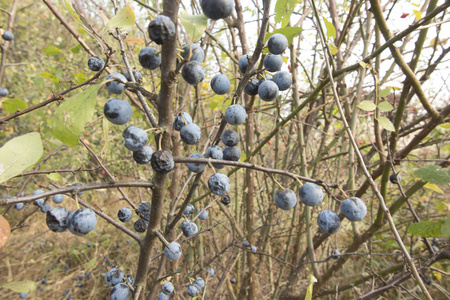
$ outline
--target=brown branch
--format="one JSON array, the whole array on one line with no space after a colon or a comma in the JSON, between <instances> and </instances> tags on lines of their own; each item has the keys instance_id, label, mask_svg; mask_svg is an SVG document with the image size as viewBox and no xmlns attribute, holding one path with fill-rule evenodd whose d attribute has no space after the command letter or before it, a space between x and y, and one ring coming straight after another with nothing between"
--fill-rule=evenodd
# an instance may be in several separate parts
<instances>
[{"instance_id":1,"label":"brown branch","mask_svg":"<svg viewBox=\"0 0 450 300\"><path fill-rule=\"evenodd\" d=\"M73 186L57 189L52 190L38 195L33 195L21 197L4 199L0 199L0 206L11 204L20 203L30 202L36 199L49 197L58 194L69 194L98 189L112 188L123 187L138 187L153 188L154 186L152 182L144 181L116 181L112 182L105 182L95 183L77 186Z\"/></svg>"}]
</instances>

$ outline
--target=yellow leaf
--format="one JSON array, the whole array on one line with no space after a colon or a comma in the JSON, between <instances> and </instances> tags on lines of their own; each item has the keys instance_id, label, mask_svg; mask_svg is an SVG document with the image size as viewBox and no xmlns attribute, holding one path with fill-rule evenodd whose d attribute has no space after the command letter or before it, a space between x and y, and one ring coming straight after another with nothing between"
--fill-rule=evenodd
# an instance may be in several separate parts
<instances>
[{"instance_id":1,"label":"yellow leaf","mask_svg":"<svg viewBox=\"0 0 450 300\"><path fill-rule=\"evenodd\" d=\"M418 20L422 18L422 13L420 11L416 10L413 11L414 13L417 21Z\"/></svg>"},{"instance_id":2,"label":"yellow leaf","mask_svg":"<svg viewBox=\"0 0 450 300\"><path fill-rule=\"evenodd\" d=\"M424 187L428 189L432 190L438 193L444 194L444 192L440 189L438 185L429 183L427 183Z\"/></svg>"},{"instance_id":3,"label":"yellow leaf","mask_svg":"<svg viewBox=\"0 0 450 300\"><path fill-rule=\"evenodd\" d=\"M317 283L317 279L311 274L310 275L309 284L307 288L307 293L304 299L307 300L311 300L312 298L313 286L316 281Z\"/></svg>"}]
</instances>

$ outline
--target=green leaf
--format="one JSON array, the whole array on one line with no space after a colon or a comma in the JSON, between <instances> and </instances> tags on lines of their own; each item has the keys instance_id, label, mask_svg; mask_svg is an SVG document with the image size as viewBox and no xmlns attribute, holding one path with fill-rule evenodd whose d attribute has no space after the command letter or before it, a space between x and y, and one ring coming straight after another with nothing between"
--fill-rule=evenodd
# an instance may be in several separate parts
<instances>
[{"instance_id":1,"label":"green leaf","mask_svg":"<svg viewBox=\"0 0 450 300\"><path fill-rule=\"evenodd\" d=\"M310 276L309 283L307 288L307 292L304 299L306 300L310 300L312 299L313 287L314 283L318 281L317 280L311 273Z\"/></svg>"},{"instance_id":2,"label":"green leaf","mask_svg":"<svg viewBox=\"0 0 450 300\"><path fill-rule=\"evenodd\" d=\"M107 23L104 31L109 31L107 30L118 28L124 30L129 29L133 27L135 23L135 15L131 8L127 5L122 9L113 17Z\"/></svg>"},{"instance_id":3,"label":"green leaf","mask_svg":"<svg viewBox=\"0 0 450 300\"><path fill-rule=\"evenodd\" d=\"M446 184L450 183L450 169L440 168L439 166L435 165L429 165L427 166L422 168L415 171L414 175L420 178L425 181L427 181L433 184Z\"/></svg>"},{"instance_id":4,"label":"green leaf","mask_svg":"<svg viewBox=\"0 0 450 300\"><path fill-rule=\"evenodd\" d=\"M335 40L336 36L336 31L334 25L330 22L324 17L323 17L327 31L327 36L328 38L333 37Z\"/></svg>"},{"instance_id":5,"label":"green leaf","mask_svg":"<svg viewBox=\"0 0 450 300\"><path fill-rule=\"evenodd\" d=\"M441 229L441 234L447 238L449 238L450 236L450 213L448 213L445 222L442 224Z\"/></svg>"},{"instance_id":6,"label":"green leaf","mask_svg":"<svg viewBox=\"0 0 450 300\"><path fill-rule=\"evenodd\" d=\"M60 82L59 81L59 79L54 75L48 72L41 72L39 75L44 78L47 78L51 80L56 83Z\"/></svg>"},{"instance_id":7,"label":"green leaf","mask_svg":"<svg viewBox=\"0 0 450 300\"><path fill-rule=\"evenodd\" d=\"M378 122L385 130L393 132L394 130L395 132L395 128L391 121L388 118L384 117L379 117L377 120Z\"/></svg>"},{"instance_id":8,"label":"green leaf","mask_svg":"<svg viewBox=\"0 0 450 300\"><path fill-rule=\"evenodd\" d=\"M58 54L62 51L60 49L54 46L48 46L42 50L42 52L48 55L53 55L53 56Z\"/></svg>"},{"instance_id":9,"label":"green leaf","mask_svg":"<svg viewBox=\"0 0 450 300\"><path fill-rule=\"evenodd\" d=\"M387 89L384 89L380 91L380 95L378 96L382 97L385 97L389 95L390 93L390 88L385 88Z\"/></svg>"},{"instance_id":10,"label":"green leaf","mask_svg":"<svg viewBox=\"0 0 450 300\"><path fill-rule=\"evenodd\" d=\"M303 29L300 27L284 27L286 28L281 28L274 31L270 33L266 34L265 39L265 43L273 34L278 33L280 33L284 35L288 40L288 44L291 44L294 37L300 34L300 31L301 33Z\"/></svg>"},{"instance_id":11,"label":"green leaf","mask_svg":"<svg viewBox=\"0 0 450 300\"><path fill-rule=\"evenodd\" d=\"M379 110L383 112L388 112L394 109L392 105L388 102L384 101L378 104L378 106Z\"/></svg>"},{"instance_id":12,"label":"green leaf","mask_svg":"<svg viewBox=\"0 0 450 300\"><path fill-rule=\"evenodd\" d=\"M439 237L441 234L441 228L444 222L443 220L434 221L428 220L430 221L423 221L415 223L410 224L410 225L407 230L409 234L421 237L429 238L434 237Z\"/></svg>"},{"instance_id":13,"label":"green leaf","mask_svg":"<svg viewBox=\"0 0 450 300\"><path fill-rule=\"evenodd\" d=\"M295 4L299 1L295 0L277 0L276 4L275 5L275 20L276 24L281 23L281 27L286 27L289 22L290 18L291 15L295 7Z\"/></svg>"},{"instance_id":14,"label":"green leaf","mask_svg":"<svg viewBox=\"0 0 450 300\"><path fill-rule=\"evenodd\" d=\"M34 132L15 138L7 142L0 150L0 183L4 182L13 177L21 173L25 170L39 161L43 153L43 148L40 134L36 132Z\"/></svg>"},{"instance_id":15,"label":"green leaf","mask_svg":"<svg viewBox=\"0 0 450 300\"><path fill-rule=\"evenodd\" d=\"M7 99L2 102L2 105L4 109L5 110L9 113L13 113L17 111L18 110L23 110L27 108L28 107L27 103L22 100L14 98L15 99Z\"/></svg>"},{"instance_id":16,"label":"green leaf","mask_svg":"<svg viewBox=\"0 0 450 300\"><path fill-rule=\"evenodd\" d=\"M85 73L74 73L72 74L75 78L75 82L76 84L80 84L88 80L89 78L89 76Z\"/></svg>"},{"instance_id":17,"label":"green leaf","mask_svg":"<svg viewBox=\"0 0 450 300\"><path fill-rule=\"evenodd\" d=\"M52 136L64 143L70 146L74 146L79 144L78 138L84 130L84 126L93 119L97 93L101 85L92 85L79 94L71 97L66 100L56 109L55 116L53 117L51 126L52 130Z\"/></svg>"},{"instance_id":18,"label":"green leaf","mask_svg":"<svg viewBox=\"0 0 450 300\"><path fill-rule=\"evenodd\" d=\"M47 174L46 177L52 181L58 181L62 180L62 176L58 173L49 173L51 174Z\"/></svg>"},{"instance_id":19,"label":"green leaf","mask_svg":"<svg viewBox=\"0 0 450 300\"><path fill-rule=\"evenodd\" d=\"M328 44L331 54L334 55L338 53L338 49L333 42L331 42Z\"/></svg>"},{"instance_id":20,"label":"green leaf","mask_svg":"<svg viewBox=\"0 0 450 300\"><path fill-rule=\"evenodd\" d=\"M363 101L356 106L362 110L367 111L374 111L376 109L376 105L371 101L367 100L365 100Z\"/></svg>"},{"instance_id":21,"label":"green leaf","mask_svg":"<svg viewBox=\"0 0 450 300\"><path fill-rule=\"evenodd\" d=\"M92 258L86 266L85 269L88 270L94 266L97 262L97 260L98 259L94 258L93 259Z\"/></svg>"},{"instance_id":22,"label":"green leaf","mask_svg":"<svg viewBox=\"0 0 450 300\"><path fill-rule=\"evenodd\" d=\"M78 54L82 48L81 45L82 44L77 44L76 46L70 49L70 51L74 54Z\"/></svg>"},{"instance_id":23,"label":"green leaf","mask_svg":"<svg viewBox=\"0 0 450 300\"><path fill-rule=\"evenodd\" d=\"M443 190L442 192L442 188L441 190L438 185L429 183L428 183L424 185L424 189L425 188L429 189L438 193L445 194Z\"/></svg>"},{"instance_id":24,"label":"green leaf","mask_svg":"<svg viewBox=\"0 0 450 300\"><path fill-rule=\"evenodd\" d=\"M3 285L0 287L6 288L18 293L27 292L31 292L35 290L36 290L37 287L34 281L28 280L24 281L16 282L10 282Z\"/></svg>"},{"instance_id":25,"label":"green leaf","mask_svg":"<svg viewBox=\"0 0 450 300\"><path fill-rule=\"evenodd\" d=\"M83 25L83 24L80 18L73 8L72 7L69 1L65 0L65 4L66 8L70 14L71 14L74 19L78 24Z\"/></svg>"},{"instance_id":26,"label":"green leaf","mask_svg":"<svg viewBox=\"0 0 450 300\"><path fill-rule=\"evenodd\" d=\"M194 42L198 40L203 34L206 28L208 19L204 14L194 15L192 15L184 11L182 11L179 16L181 22L184 27L187 34L190 40L190 41Z\"/></svg>"}]
</instances>

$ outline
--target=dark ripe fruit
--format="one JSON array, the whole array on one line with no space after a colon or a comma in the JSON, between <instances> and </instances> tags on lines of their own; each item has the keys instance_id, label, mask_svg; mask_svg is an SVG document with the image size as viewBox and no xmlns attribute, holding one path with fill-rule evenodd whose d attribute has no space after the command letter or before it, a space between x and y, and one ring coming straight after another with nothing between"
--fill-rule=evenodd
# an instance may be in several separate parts
<instances>
[{"instance_id":1,"label":"dark ripe fruit","mask_svg":"<svg viewBox=\"0 0 450 300\"><path fill-rule=\"evenodd\" d=\"M175 38L176 33L176 29L175 25L169 17L164 15L159 15L151 21L148 27L148 31L150 39L154 41L155 43L160 45L166 42L171 40Z\"/></svg>"},{"instance_id":2,"label":"dark ripe fruit","mask_svg":"<svg viewBox=\"0 0 450 300\"><path fill-rule=\"evenodd\" d=\"M0 97L6 97L9 93L8 89L3 87L0 87Z\"/></svg>"},{"instance_id":3,"label":"dark ripe fruit","mask_svg":"<svg viewBox=\"0 0 450 300\"><path fill-rule=\"evenodd\" d=\"M186 220L182 222L181 227L183 234L187 237L189 237L197 233L198 232L198 228L196 224L193 222L189 220Z\"/></svg>"},{"instance_id":4,"label":"dark ripe fruit","mask_svg":"<svg viewBox=\"0 0 450 300\"><path fill-rule=\"evenodd\" d=\"M204 79L205 75L205 69L203 65L200 62L196 61L190 61L183 66L182 71L182 76L185 81L189 84L192 85L196 85L202 81Z\"/></svg>"},{"instance_id":5,"label":"dark ripe fruit","mask_svg":"<svg viewBox=\"0 0 450 300\"><path fill-rule=\"evenodd\" d=\"M285 51L288 46L288 40L283 34L277 33L271 36L268 40L267 44L269 52L273 54L281 54Z\"/></svg>"},{"instance_id":6,"label":"dark ripe fruit","mask_svg":"<svg viewBox=\"0 0 450 300\"><path fill-rule=\"evenodd\" d=\"M231 129L228 129L223 132L221 137L222 141L226 146L231 147L235 146L239 143L240 139L238 133L235 131Z\"/></svg>"},{"instance_id":7,"label":"dark ripe fruit","mask_svg":"<svg viewBox=\"0 0 450 300\"><path fill-rule=\"evenodd\" d=\"M236 280L233 276L231 279L230 277L230 282L233 284L237 283L236 282Z\"/></svg>"},{"instance_id":8,"label":"dark ripe fruit","mask_svg":"<svg viewBox=\"0 0 450 300\"><path fill-rule=\"evenodd\" d=\"M15 202L14 207L16 210L21 210L23 208L24 204L22 203L16 203Z\"/></svg>"},{"instance_id":9,"label":"dark ripe fruit","mask_svg":"<svg viewBox=\"0 0 450 300\"><path fill-rule=\"evenodd\" d=\"M201 220L206 220L208 218L209 214L207 210L205 210L197 217ZM200 208L197 210L197 214L199 214L201 212L202 208Z\"/></svg>"},{"instance_id":10,"label":"dark ripe fruit","mask_svg":"<svg viewBox=\"0 0 450 300\"><path fill-rule=\"evenodd\" d=\"M341 253L340 252L338 249L336 249L332 251L331 256L332 258L336 260L339 259Z\"/></svg>"},{"instance_id":11,"label":"dark ripe fruit","mask_svg":"<svg viewBox=\"0 0 450 300\"><path fill-rule=\"evenodd\" d=\"M168 246L166 246L164 250L164 254L166 257L168 259L173 261L178 259L181 257L182 251L180 244L174 241L175 242L171 242Z\"/></svg>"},{"instance_id":12,"label":"dark ripe fruit","mask_svg":"<svg viewBox=\"0 0 450 300\"><path fill-rule=\"evenodd\" d=\"M97 223L97 219L95 213L91 210L87 208L81 208L69 214L67 222L69 231L76 235L80 236L85 235L90 232L94 229Z\"/></svg>"},{"instance_id":13,"label":"dark ripe fruit","mask_svg":"<svg viewBox=\"0 0 450 300\"><path fill-rule=\"evenodd\" d=\"M314 206L312 207L319 205L323 200L323 192L322 190L317 184L313 183L306 183L300 188L299 193L300 200L306 205L309 206Z\"/></svg>"},{"instance_id":14,"label":"dark ripe fruit","mask_svg":"<svg viewBox=\"0 0 450 300\"><path fill-rule=\"evenodd\" d=\"M231 85L230 81L229 80L225 75L221 74L217 74L211 79L210 84L211 87L214 92L215 93L219 95L223 95L229 92Z\"/></svg>"},{"instance_id":15,"label":"dark ripe fruit","mask_svg":"<svg viewBox=\"0 0 450 300\"><path fill-rule=\"evenodd\" d=\"M122 222L127 222L131 220L132 216L132 211L128 208L123 208L118 211L118 219Z\"/></svg>"},{"instance_id":16,"label":"dark ripe fruit","mask_svg":"<svg viewBox=\"0 0 450 300\"><path fill-rule=\"evenodd\" d=\"M246 116L246 111L244 107L238 104L233 104L228 107L225 112L225 118L227 122L231 125L238 125L242 124L245 120Z\"/></svg>"},{"instance_id":17,"label":"dark ripe fruit","mask_svg":"<svg viewBox=\"0 0 450 300\"><path fill-rule=\"evenodd\" d=\"M265 56L263 64L267 71L272 72L276 72L280 70L282 66L283 62L283 59L281 55L269 54Z\"/></svg>"},{"instance_id":18,"label":"dark ripe fruit","mask_svg":"<svg viewBox=\"0 0 450 300\"><path fill-rule=\"evenodd\" d=\"M164 150L160 150L153 153L151 160L151 165L154 171L161 174L165 174L171 171L174 167L174 161L172 156L169 152Z\"/></svg>"},{"instance_id":19,"label":"dark ripe fruit","mask_svg":"<svg viewBox=\"0 0 450 300\"><path fill-rule=\"evenodd\" d=\"M134 224L134 228L136 232L141 233L145 232L148 226L148 222L147 221L143 219L138 219Z\"/></svg>"},{"instance_id":20,"label":"dark ripe fruit","mask_svg":"<svg viewBox=\"0 0 450 300\"><path fill-rule=\"evenodd\" d=\"M89 58L88 63L88 68L93 71L99 71L103 69L105 64L104 61L101 57L95 56L93 56Z\"/></svg>"},{"instance_id":21,"label":"dark ripe fruit","mask_svg":"<svg viewBox=\"0 0 450 300\"><path fill-rule=\"evenodd\" d=\"M115 98L110 98L105 104L103 110L105 117L112 123L118 125L122 125L126 123L131 119L132 115L132 109L130 104L126 101Z\"/></svg>"},{"instance_id":22,"label":"dark ripe fruit","mask_svg":"<svg viewBox=\"0 0 450 300\"><path fill-rule=\"evenodd\" d=\"M123 277L124 279L123 273L120 269L116 268L111 268L106 274L104 278L105 278L105 281L108 286L113 286L115 285L123 282Z\"/></svg>"},{"instance_id":23,"label":"dark ripe fruit","mask_svg":"<svg viewBox=\"0 0 450 300\"><path fill-rule=\"evenodd\" d=\"M250 249L251 247L250 251L254 253L258 252L257 251L257 247L255 246L251 246Z\"/></svg>"},{"instance_id":24,"label":"dark ripe fruit","mask_svg":"<svg viewBox=\"0 0 450 300\"><path fill-rule=\"evenodd\" d=\"M148 221L150 220L151 207L151 203L147 201L144 201L140 203L138 207L138 212L141 218Z\"/></svg>"},{"instance_id":25,"label":"dark ripe fruit","mask_svg":"<svg viewBox=\"0 0 450 300\"><path fill-rule=\"evenodd\" d=\"M47 213L51 208L50 204L46 203L47 204L43 204L41 207L40 205L40 211L43 213Z\"/></svg>"},{"instance_id":26,"label":"dark ripe fruit","mask_svg":"<svg viewBox=\"0 0 450 300\"><path fill-rule=\"evenodd\" d=\"M241 73L245 73L247 69L249 64L249 60L251 57L250 55L246 54L245 54L241 56L238 62L238 66L241 72ZM255 64L252 71L256 70L256 64Z\"/></svg>"},{"instance_id":27,"label":"dark ripe fruit","mask_svg":"<svg viewBox=\"0 0 450 300\"><path fill-rule=\"evenodd\" d=\"M436 246L439 246L440 242L441 242L439 238L433 238L432 240L432 244Z\"/></svg>"},{"instance_id":28,"label":"dark ripe fruit","mask_svg":"<svg viewBox=\"0 0 450 300\"><path fill-rule=\"evenodd\" d=\"M244 241L243 242L243 247L249 247L250 245L248 241L246 240Z\"/></svg>"},{"instance_id":29,"label":"dark ripe fruit","mask_svg":"<svg viewBox=\"0 0 450 300\"><path fill-rule=\"evenodd\" d=\"M280 91L284 91L290 88L292 84L292 77L290 72L283 70L285 71L280 71L275 74L272 80L274 82L275 82L278 87Z\"/></svg>"},{"instance_id":30,"label":"dark ripe fruit","mask_svg":"<svg viewBox=\"0 0 450 300\"><path fill-rule=\"evenodd\" d=\"M278 207L284 210L289 210L293 208L294 208L297 203L297 198L295 193L291 190L287 188L283 189L285 190L280 189L276 191L275 198L275 202Z\"/></svg>"},{"instance_id":31,"label":"dark ripe fruit","mask_svg":"<svg viewBox=\"0 0 450 300\"><path fill-rule=\"evenodd\" d=\"M317 218L317 222L320 230L325 233L328 234L332 234L336 233L339 229L341 223L339 217L334 211L328 210L322 210L324 211L320 212Z\"/></svg>"},{"instance_id":32,"label":"dark ripe fruit","mask_svg":"<svg viewBox=\"0 0 450 300\"><path fill-rule=\"evenodd\" d=\"M226 18L230 16L233 10L234 6L234 1L232 0L200 0L200 4L204 15L206 15L209 19L216 20Z\"/></svg>"},{"instance_id":33,"label":"dark ripe fruit","mask_svg":"<svg viewBox=\"0 0 450 300\"><path fill-rule=\"evenodd\" d=\"M276 99L277 95L278 95L279 89L277 85L274 81L270 80L266 80L259 85L258 89L258 93L261 99L265 101L271 101L275 99Z\"/></svg>"},{"instance_id":34,"label":"dark ripe fruit","mask_svg":"<svg viewBox=\"0 0 450 300\"><path fill-rule=\"evenodd\" d=\"M215 270L212 268L211 267L208 271L208 275L212 277L213 276L215 275Z\"/></svg>"},{"instance_id":35,"label":"dark ripe fruit","mask_svg":"<svg viewBox=\"0 0 450 300\"><path fill-rule=\"evenodd\" d=\"M12 32L5 30L2 36L2 38L6 41L12 41L14 38L14 36Z\"/></svg>"},{"instance_id":36,"label":"dark ripe fruit","mask_svg":"<svg viewBox=\"0 0 450 300\"><path fill-rule=\"evenodd\" d=\"M183 126L180 132L180 137L183 142L189 145L193 145L198 143L200 141L201 137L201 130L199 126L193 123Z\"/></svg>"},{"instance_id":37,"label":"dark ripe fruit","mask_svg":"<svg viewBox=\"0 0 450 300\"><path fill-rule=\"evenodd\" d=\"M367 213L367 208L365 204L360 198L356 197L352 197L348 199L345 199L341 204L341 212L348 220L353 221L359 221L363 219L366 215Z\"/></svg>"},{"instance_id":38,"label":"dark ripe fruit","mask_svg":"<svg viewBox=\"0 0 450 300\"><path fill-rule=\"evenodd\" d=\"M172 283L171 282L167 282L162 285L161 289L164 294L169 295L173 293L174 289L174 287Z\"/></svg>"},{"instance_id":39,"label":"dark ripe fruit","mask_svg":"<svg viewBox=\"0 0 450 300\"><path fill-rule=\"evenodd\" d=\"M127 284L123 283L119 283L115 285L114 286L110 293L111 300L126 300L129 296L131 292Z\"/></svg>"},{"instance_id":40,"label":"dark ripe fruit","mask_svg":"<svg viewBox=\"0 0 450 300\"><path fill-rule=\"evenodd\" d=\"M28 294L28 292L23 292L19 293L20 300L21 299L23 299L27 298Z\"/></svg>"},{"instance_id":41,"label":"dark ripe fruit","mask_svg":"<svg viewBox=\"0 0 450 300\"><path fill-rule=\"evenodd\" d=\"M192 297L194 297L198 295L199 293L199 291L196 285L192 284L187 287L187 294Z\"/></svg>"},{"instance_id":42,"label":"dark ripe fruit","mask_svg":"<svg viewBox=\"0 0 450 300\"><path fill-rule=\"evenodd\" d=\"M150 70L154 70L158 68L160 66L161 62L161 54L157 52L159 51L157 49L150 47L145 47L140 51L139 56L139 62L143 68Z\"/></svg>"},{"instance_id":43,"label":"dark ripe fruit","mask_svg":"<svg viewBox=\"0 0 450 300\"><path fill-rule=\"evenodd\" d=\"M201 277L197 277L193 284L197 286L196 287L200 290L204 288L206 284L203 278Z\"/></svg>"},{"instance_id":44,"label":"dark ripe fruit","mask_svg":"<svg viewBox=\"0 0 450 300\"><path fill-rule=\"evenodd\" d=\"M223 150L219 146L215 145L208 147L206 151L205 152L205 158L210 158L220 160L224 159L223 158ZM213 166L218 169L221 169L225 167L224 165L218 164L214 164L213 162Z\"/></svg>"},{"instance_id":45,"label":"dark ripe fruit","mask_svg":"<svg viewBox=\"0 0 450 300\"><path fill-rule=\"evenodd\" d=\"M422 275L424 276L421 276L422 279L424 283L428 285L432 285L432 281L429 277Z\"/></svg>"},{"instance_id":46,"label":"dark ripe fruit","mask_svg":"<svg viewBox=\"0 0 450 300\"><path fill-rule=\"evenodd\" d=\"M35 199L33 203L37 206L40 207L44 204L45 199L43 198L38 198L40 199ZM44 191L39 189L37 190L35 190L32 195L39 195L44 193Z\"/></svg>"},{"instance_id":47,"label":"dark ripe fruit","mask_svg":"<svg viewBox=\"0 0 450 300\"><path fill-rule=\"evenodd\" d=\"M397 174L391 174L389 178L389 179L391 183L396 184L399 182L401 182L401 176Z\"/></svg>"},{"instance_id":48,"label":"dark ripe fruit","mask_svg":"<svg viewBox=\"0 0 450 300\"><path fill-rule=\"evenodd\" d=\"M174 119L173 128L177 131L181 131L181 130L184 126L192 123L192 119L190 115L186 112L182 112L182 113L177 114Z\"/></svg>"},{"instance_id":49,"label":"dark ripe fruit","mask_svg":"<svg viewBox=\"0 0 450 300\"><path fill-rule=\"evenodd\" d=\"M215 173L210 177L208 181L208 185L210 190L213 194L221 196L227 193L230 187L230 183L229 179L226 174L219 173Z\"/></svg>"},{"instance_id":50,"label":"dark ripe fruit","mask_svg":"<svg viewBox=\"0 0 450 300\"><path fill-rule=\"evenodd\" d=\"M146 145L139 150L133 152L133 157L136 162L137 163L142 165L147 164L150 162L154 153L152 148L150 146Z\"/></svg>"},{"instance_id":51,"label":"dark ripe fruit","mask_svg":"<svg viewBox=\"0 0 450 300\"><path fill-rule=\"evenodd\" d=\"M62 194L57 194L55 195L54 195L52 199L54 203L58 204L63 202L64 198L64 195Z\"/></svg>"},{"instance_id":52,"label":"dark ripe fruit","mask_svg":"<svg viewBox=\"0 0 450 300\"><path fill-rule=\"evenodd\" d=\"M259 79L258 83L258 87L264 82L269 80L273 80L273 76L269 74L265 74L265 76Z\"/></svg>"},{"instance_id":53,"label":"dark ripe fruit","mask_svg":"<svg viewBox=\"0 0 450 300\"><path fill-rule=\"evenodd\" d=\"M206 165L202 163L187 163L187 166L190 171L193 172L197 173L203 171ZM199 153L194 153L190 155L189 154L189 158L205 158Z\"/></svg>"},{"instance_id":54,"label":"dark ripe fruit","mask_svg":"<svg viewBox=\"0 0 450 300\"><path fill-rule=\"evenodd\" d=\"M188 44L184 44L182 48L183 50L181 54L184 59L188 61L192 61L203 62L204 58L204 52L202 48L197 44L196 43L192 43L192 49L190 43L186 43Z\"/></svg>"},{"instance_id":55,"label":"dark ripe fruit","mask_svg":"<svg viewBox=\"0 0 450 300\"><path fill-rule=\"evenodd\" d=\"M62 232L66 230L67 228L67 219L69 215L69 210L63 207L57 206L55 207L50 209L46 214L46 221L48 228L54 232Z\"/></svg>"},{"instance_id":56,"label":"dark ripe fruit","mask_svg":"<svg viewBox=\"0 0 450 300\"><path fill-rule=\"evenodd\" d=\"M139 71L135 71L134 73L133 71L134 78L135 80L134 81L138 83L141 83L143 81L143 77L141 73ZM129 82L133 82L133 81L129 73L127 72L125 73L125 77Z\"/></svg>"},{"instance_id":57,"label":"dark ripe fruit","mask_svg":"<svg viewBox=\"0 0 450 300\"><path fill-rule=\"evenodd\" d=\"M241 152L239 148L235 146L231 147L225 147L223 151L223 158L224 160L235 161L239 161L239 160L241 156Z\"/></svg>"},{"instance_id":58,"label":"dark ripe fruit","mask_svg":"<svg viewBox=\"0 0 450 300\"><path fill-rule=\"evenodd\" d=\"M226 205L226 206L230 204L231 200L231 197L227 194L225 195L223 195L221 199L222 204Z\"/></svg>"},{"instance_id":59,"label":"dark ripe fruit","mask_svg":"<svg viewBox=\"0 0 450 300\"><path fill-rule=\"evenodd\" d=\"M146 144L148 140L148 138L147 133L143 130L137 127L133 126L128 126L123 132L122 136L124 139L125 147L130 150L133 151L137 151L143 148Z\"/></svg>"},{"instance_id":60,"label":"dark ripe fruit","mask_svg":"<svg viewBox=\"0 0 450 300\"><path fill-rule=\"evenodd\" d=\"M106 83L106 85L107 89L112 93L117 94L121 94L124 90L125 85L124 85L127 81L127 80L124 75L123 75L119 73L110 73L106 78L106 80L113 80Z\"/></svg>"},{"instance_id":61,"label":"dark ripe fruit","mask_svg":"<svg viewBox=\"0 0 450 300\"><path fill-rule=\"evenodd\" d=\"M165 294L166 293L161 292L158 296L157 300L170 300L170 296Z\"/></svg>"},{"instance_id":62,"label":"dark ripe fruit","mask_svg":"<svg viewBox=\"0 0 450 300\"><path fill-rule=\"evenodd\" d=\"M244 90L248 95L253 96L257 95L258 94L259 80L255 78L253 78L249 80L249 81L246 85Z\"/></svg>"},{"instance_id":63,"label":"dark ripe fruit","mask_svg":"<svg viewBox=\"0 0 450 300\"><path fill-rule=\"evenodd\" d=\"M192 204L188 204L185 209L183 213L186 217L190 217L195 212L195 208Z\"/></svg>"}]
</instances>

